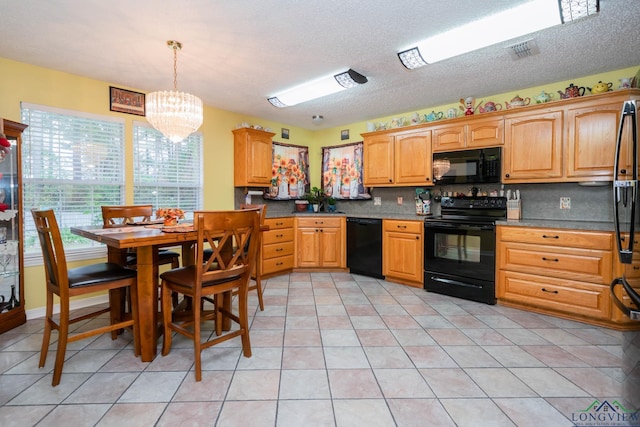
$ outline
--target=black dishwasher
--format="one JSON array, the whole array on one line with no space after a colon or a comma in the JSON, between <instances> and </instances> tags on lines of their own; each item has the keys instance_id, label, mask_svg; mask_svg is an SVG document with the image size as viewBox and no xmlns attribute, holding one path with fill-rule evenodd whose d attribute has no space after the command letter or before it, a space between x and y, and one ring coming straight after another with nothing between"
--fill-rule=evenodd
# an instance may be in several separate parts
<instances>
[{"instance_id":1,"label":"black dishwasher","mask_svg":"<svg viewBox=\"0 0 640 427\"><path fill-rule=\"evenodd\" d=\"M378 219L347 217L347 265L351 273L384 279L382 272L382 220Z\"/></svg>"}]
</instances>

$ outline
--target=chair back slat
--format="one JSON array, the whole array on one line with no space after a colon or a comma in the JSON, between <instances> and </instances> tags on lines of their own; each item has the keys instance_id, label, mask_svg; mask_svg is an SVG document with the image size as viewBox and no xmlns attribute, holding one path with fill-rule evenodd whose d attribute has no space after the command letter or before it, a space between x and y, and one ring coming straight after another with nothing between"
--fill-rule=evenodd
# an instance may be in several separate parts
<instances>
[{"instance_id":1,"label":"chair back slat","mask_svg":"<svg viewBox=\"0 0 640 427\"><path fill-rule=\"evenodd\" d=\"M116 206L101 206L102 210L103 224L104 228L117 227L133 223L137 221L150 221L153 214L153 205L118 205Z\"/></svg>"},{"instance_id":2,"label":"chair back slat","mask_svg":"<svg viewBox=\"0 0 640 427\"><path fill-rule=\"evenodd\" d=\"M197 269L196 288L201 287L203 283L217 281L239 276L243 276L243 286L248 286L252 266L256 259L258 239L251 237L259 234L260 224L259 209L249 209L247 210L221 211L194 211L194 228L198 233L198 238L196 246L196 265L201 267ZM204 250L210 246L211 254L205 259Z\"/></svg>"},{"instance_id":3,"label":"chair back slat","mask_svg":"<svg viewBox=\"0 0 640 427\"><path fill-rule=\"evenodd\" d=\"M60 292L61 297L68 292L68 274L66 257L58 224L53 210L40 210L32 209L32 214L40 242L42 251L46 277L48 285L52 286Z\"/></svg>"}]
</instances>

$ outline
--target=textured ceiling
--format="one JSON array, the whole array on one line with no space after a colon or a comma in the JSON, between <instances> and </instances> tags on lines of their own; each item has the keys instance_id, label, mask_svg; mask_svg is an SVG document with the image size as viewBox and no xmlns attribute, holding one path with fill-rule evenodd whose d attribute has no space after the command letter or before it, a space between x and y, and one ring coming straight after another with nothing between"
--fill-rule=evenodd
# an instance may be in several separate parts
<instances>
[{"instance_id":1,"label":"textured ceiling","mask_svg":"<svg viewBox=\"0 0 640 427\"><path fill-rule=\"evenodd\" d=\"M405 69L397 58L396 53L435 33L525 1L521 0L358 0L190 0L186 1L148 0L0 0L0 57L89 77L147 92L171 89L173 84L172 53L164 44L169 38L181 41L185 47L178 54L178 89L196 94L209 106L309 129L328 128L453 102L463 96L481 97L633 66L640 64L640 0L600 0L600 14L411 71ZM368 77L369 82L362 86L284 109L274 108L266 100L276 92L350 68ZM541 54L515 61L508 54L506 46L534 37ZM317 126L311 119L317 113L326 119Z\"/></svg>"}]
</instances>

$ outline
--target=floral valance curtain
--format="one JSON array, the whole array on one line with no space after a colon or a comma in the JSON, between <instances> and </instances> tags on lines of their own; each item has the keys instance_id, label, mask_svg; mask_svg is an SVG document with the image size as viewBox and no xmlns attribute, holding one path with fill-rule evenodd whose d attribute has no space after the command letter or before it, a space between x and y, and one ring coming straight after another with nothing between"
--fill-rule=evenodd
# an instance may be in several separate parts
<instances>
[{"instance_id":1,"label":"floral valance curtain","mask_svg":"<svg viewBox=\"0 0 640 427\"><path fill-rule=\"evenodd\" d=\"M353 199L370 198L363 184L363 143L359 142L337 146L322 147L322 179L324 194L328 197L333 197L337 199Z\"/></svg>"},{"instance_id":2,"label":"floral valance curtain","mask_svg":"<svg viewBox=\"0 0 640 427\"><path fill-rule=\"evenodd\" d=\"M272 145L273 149L273 158L271 188L269 194L270 198L285 199L291 199L302 198L305 194L309 192L309 151L308 147L299 146L279 143L274 142Z\"/></svg>"}]
</instances>

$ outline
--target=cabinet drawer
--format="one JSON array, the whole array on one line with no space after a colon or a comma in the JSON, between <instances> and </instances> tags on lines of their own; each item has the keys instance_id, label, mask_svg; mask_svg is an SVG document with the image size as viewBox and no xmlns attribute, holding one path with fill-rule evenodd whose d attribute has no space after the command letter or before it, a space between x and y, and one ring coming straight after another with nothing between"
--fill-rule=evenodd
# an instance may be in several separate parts
<instances>
[{"instance_id":1,"label":"cabinet drawer","mask_svg":"<svg viewBox=\"0 0 640 427\"><path fill-rule=\"evenodd\" d=\"M503 226L498 226L498 241L510 241L526 243L531 243L555 246L562 246L592 249L611 250L613 246L613 237L611 232L588 232L567 230Z\"/></svg>"},{"instance_id":2,"label":"cabinet drawer","mask_svg":"<svg viewBox=\"0 0 640 427\"><path fill-rule=\"evenodd\" d=\"M262 255L263 259L267 259L289 255L293 255L294 249L294 241L285 242L265 245L264 245L262 249Z\"/></svg>"},{"instance_id":3,"label":"cabinet drawer","mask_svg":"<svg viewBox=\"0 0 640 427\"><path fill-rule=\"evenodd\" d=\"M293 217L284 217L282 218L269 218L265 219L264 224L268 226L270 230L286 228L293 228Z\"/></svg>"},{"instance_id":4,"label":"cabinet drawer","mask_svg":"<svg viewBox=\"0 0 640 427\"><path fill-rule=\"evenodd\" d=\"M263 260L262 269L262 274L266 275L285 270L289 270L293 268L294 262L293 254L286 256Z\"/></svg>"},{"instance_id":5,"label":"cabinet drawer","mask_svg":"<svg viewBox=\"0 0 640 427\"><path fill-rule=\"evenodd\" d=\"M608 285L612 279L612 253L608 251L568 248L508 242L503 242L499 251L499 264L501 269L519 272L524 272L573 280L584 281Z\"/></svg>"},{"instance_id":6,"label":"cabinet drawer","mask_svg":"<svg viewBox=\"0 0 640 427\"><path fill-rule=\"evenodd\" d=\"M266 245L281 242L289 241L293 241L294 233L292 227L287 229L276 229L263 232L262 241L264 245Z\"/></svg>"},{"instance_id":7,"label":"cabinet drawer","mask_svg":"<svg viewBox=\"0 0 640 427\"><path fill-rule=\"evenodd\" d=\"M330 218L324 217L309 217L307 218L297 218L297 223L298 227L321 227L326 228L330 227L335 228L339 228L341 225L342 217L334 217Z\"/></svg>"},{"instance_id":8,"label":"cabinet drawer","mask_svg":"<svg viewBox=\"0 0 640 427\"><path fill-rule=\"evenodd\" d=\"M422 234L424 226L424 222L420 221L409 221L387 220L383 220L383 230L386 232L402 232L418 234Z\"/></svg>"},{"instance_id":9,"label":"cabinet drawer","mask_svg":"<svg viewBox=\"0 0 640 427\"><path fill-rule=\"evenodd\" d=\"M559 311L574 315L608 319L610 315L610 300L608 287L570 280L557 280L528 274L504 271L499 271L498 299L514 300L520 305L527 305Z\"/></svg>"}]
</instances>

